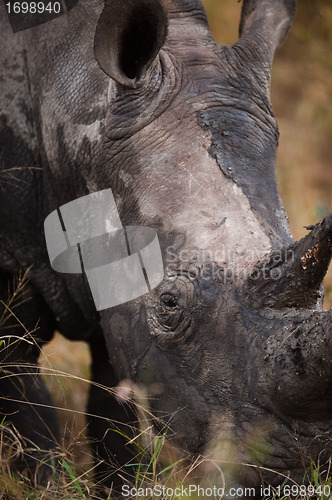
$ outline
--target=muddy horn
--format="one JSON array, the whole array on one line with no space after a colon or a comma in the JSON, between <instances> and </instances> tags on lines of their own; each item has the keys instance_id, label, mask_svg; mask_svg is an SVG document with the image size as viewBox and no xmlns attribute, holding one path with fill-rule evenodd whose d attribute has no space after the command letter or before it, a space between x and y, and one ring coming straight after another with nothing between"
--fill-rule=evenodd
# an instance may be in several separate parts
<instances>
[{"instance_id":1,"label":"muddy horn","mask_svg":"<svg viewBox=\"0 0 332 500\"><path fill-rule=\"evenodd\" d=\"M249 284L251 305L256 308L265 307L280 309L288 307L301 308L315 308L321 304L323 294L321 285L330 263L332 254L332 213L311 229L310 233L299 241L281 251L274 252L268 262L260 263L253 271L249 279Z\"/></svg>"}]
</instances>

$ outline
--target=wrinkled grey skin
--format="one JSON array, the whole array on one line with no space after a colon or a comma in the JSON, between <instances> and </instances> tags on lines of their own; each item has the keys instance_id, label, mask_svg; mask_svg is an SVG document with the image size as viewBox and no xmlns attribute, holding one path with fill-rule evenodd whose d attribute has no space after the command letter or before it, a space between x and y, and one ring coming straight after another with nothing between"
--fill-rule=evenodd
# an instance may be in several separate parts
<instances>
[{"instance_id":1,"label":"wrinkled grey skin","mask_svg":"<svg viewBox=\"0 0 332 500\"><path fill-rule=\"evenodd\" d=\"M163 9L157 0L110 0L105 6L98 0L83 0L66 15L26 31L12 34L1 4L0 144L1 148L0 195L1 232L0 239L0 260L2 299L7 300L7 281L16 272L29 269L28 301L14 310L27 329L33 329L39 320L39 329L33 334L37 347L21 342L2 351L3 368L16 373L10 363L38 361L38 346L50 339L56 327L70 338L87 340L92 348L94 381L114 385L125 378L146 386L151 396L151 410L169 423L176 444L194 454L202 451L218 436L233 443L232 460L257 463L301 482L310 457L323 463L332 453L332 365L331 312L321 312L321 283L331 258L332 220L327 218L299 243L293 244L274 174L279 131L268 99L272 57L289 29L295 9L293 0L243 0L239 40L233 47L216 45L209 31L203 7L198 0L165 0ZM57 274L50 269L43 233L43 221L52 210L76 198L111 186L123 225L145 225L157 229L166 270L164 281L147 296L96 314L83 277ZM1 380L2 412L21 410L9 419L23 434L49 448L57 437L57 424L51 410L8 402L26 394L30 401L41 403L51 401L40 379L19 376L20 392L7 377ZM92 389L88 411L125 421L133 419L130 409L122 409L105 394ZM276 485L283 480L278 474L245 467L236 479L247 485L259 485L260 476ZM104 440L119 462L128 459L117 436ZM108 425L91 421L91 435L101 439ZM252 443L263 442L267 453L254 453ZM96 446L96 453L108 458L103 446ZM14 334L23 335L24 331L16 324Z\"/></svg>"}]
</instances>

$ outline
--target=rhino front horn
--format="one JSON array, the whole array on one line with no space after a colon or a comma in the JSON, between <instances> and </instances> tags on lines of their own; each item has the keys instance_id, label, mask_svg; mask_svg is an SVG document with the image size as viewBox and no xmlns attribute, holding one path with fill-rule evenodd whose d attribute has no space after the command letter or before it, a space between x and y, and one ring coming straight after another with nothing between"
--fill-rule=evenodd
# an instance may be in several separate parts
<instances>
[{"instance_id":1,"label":"rhino front horn","mask_svg":"<svg viewBox=\"0 0 332 500\"><path fill-rule=\"evenodd\" d=\"M332 213L315 226L307 236L287 248L274 252L268 262L259 264L252 273L247 284L250 290L251 306L258 307L267 307L278 309L289 307L300 308L317 308L317 301L321 302L323 297L322 282L330 264L332 253Z\"/></svg>"}]
</instances>

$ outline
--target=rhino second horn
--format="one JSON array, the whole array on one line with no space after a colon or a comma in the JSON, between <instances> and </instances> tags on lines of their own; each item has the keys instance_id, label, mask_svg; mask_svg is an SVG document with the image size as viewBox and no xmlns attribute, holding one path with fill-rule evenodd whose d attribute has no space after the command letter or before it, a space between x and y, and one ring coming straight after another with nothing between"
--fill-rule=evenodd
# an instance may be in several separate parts
<instances>
[{"instance_id":1,"label":"rhino second horn","mask_svg":"<svg viewBox=\"0 0 332 500\"><path fill-rule=\"evenodd\" d=\"M310 233L297 242L281 251L274 252L268 261L257 266L255 272L249 279L245 287L247 293L249 286L250 305L255 308L266 307L277 309L290 308L294 307L299 309L316 308L322 300L322 282L330 264L332 253L332 215L329 215L314 227Z\"/></svg>"}]
</instances>

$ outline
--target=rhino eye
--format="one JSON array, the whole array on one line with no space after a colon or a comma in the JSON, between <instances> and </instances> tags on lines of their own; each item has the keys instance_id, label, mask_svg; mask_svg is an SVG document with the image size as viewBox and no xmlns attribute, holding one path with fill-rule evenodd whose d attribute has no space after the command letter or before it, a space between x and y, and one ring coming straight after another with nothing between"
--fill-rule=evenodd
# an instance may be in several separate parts
<instances>
[{"instance_id":1,"label":"rhino eye","mask_svg":"<svg viewBox=\"0 0 332 500\"><path fill-rule=\"evenodd\" d=\"M166 293L161 296L161 299L164 305L168 308L175 308L177 305L177 297L168 293Z\"/></svg>"}]
</instances>

